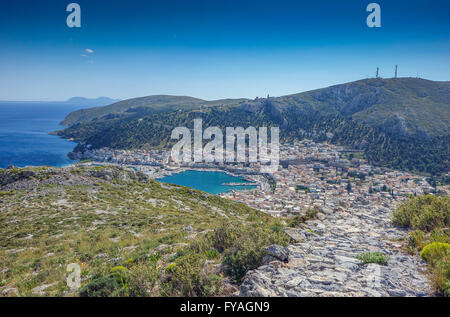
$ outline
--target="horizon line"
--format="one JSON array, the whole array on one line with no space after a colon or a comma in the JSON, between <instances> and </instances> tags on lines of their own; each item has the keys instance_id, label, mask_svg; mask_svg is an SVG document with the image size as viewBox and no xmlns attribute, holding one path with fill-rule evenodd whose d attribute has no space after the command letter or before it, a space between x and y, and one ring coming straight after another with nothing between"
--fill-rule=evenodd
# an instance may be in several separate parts
<instances>
[{"instance_id":1,"label":"horizon line","mask_svg":"<svg viewBox=\"0 0 450 317\"><path fill-rule=\"evenodd\" d=\"M157 96L185 97L200 99L203 101L215 101L229 99L242 99L253 100L257 98L264 98L266 97L255 96L254 98L248 97L230 97L211 99L205 99L193 96L182 94L178 95L178 94L173 95L169 94L160 94L157 93L148 95L141 96L137 96L125 98L119 98L104 96L93 97L75 96L70 97L65 100L6 100L0 99L0 103L21 103L19 102L28 103L40 103L44 102L49 103L69 103L71 99L76 98L82 98L86 99L90 101L97 99L104 98L115 100L112 104L123 101L133 99ZM352 81L330 85L313 89L277 96L269 96L274 98L288 96L312 91L331 87L346 84L352 83L365 80L369 80L373 79L378 80L403 79L417 79L435 82L439 82L443 83L450 82L450 80L435 80L419 77L383 77L368 77Z\"/></svg>"}]
</instances>

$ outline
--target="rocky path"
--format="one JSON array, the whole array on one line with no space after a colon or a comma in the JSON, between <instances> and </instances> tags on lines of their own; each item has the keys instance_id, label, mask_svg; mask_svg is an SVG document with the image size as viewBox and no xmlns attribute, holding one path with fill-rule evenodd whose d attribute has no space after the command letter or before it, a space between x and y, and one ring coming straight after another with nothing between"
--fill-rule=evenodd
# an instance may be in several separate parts
<instances>
[{"instance_id":1,"label":"rocky path","mask_svg":"<svg viewBox=\"0 0 450 317\"><path fill-rule=\"evenodd\" d=\"M360 209L353 209L353 213L329 210L319 214L319 218L302 225L300 228L288 229L288 234L298 242L287 247L288 255L288 262L273 261L247 273L244 281L239 290L239 296L428 296L433 295L426 273L426 264L417 257L406 254L401 248L402 238L407 238L407 232L392 226L391 221L391 212L388 208L367 207ZM355 257L360 253L376 251L390 255L390 259L386 266L375 264L362 265Z\"/></svg>"}]
</instances>

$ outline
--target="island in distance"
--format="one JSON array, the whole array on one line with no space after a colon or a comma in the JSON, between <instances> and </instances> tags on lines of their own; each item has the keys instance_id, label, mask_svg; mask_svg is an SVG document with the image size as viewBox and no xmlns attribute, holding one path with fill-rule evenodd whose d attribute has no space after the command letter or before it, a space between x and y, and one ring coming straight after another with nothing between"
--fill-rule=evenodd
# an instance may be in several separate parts
<instances>
[{"instance_id":1,"label":"island in distance","mask_svg":"<svg viewBox=\"0 0 450 317\"><path fill-rule=\"evenodd\" d=\"M106 106L112 104L116 103L120 101L120 99L114 99L107 97L102 97L95 98L73 97L68 99L64 101L13 101L1 100L0 103L6 103L10 104L15 103L36 103L55 104L68 105L75 106L80 108L86 108Z\"/></svg>"}]
</instances>

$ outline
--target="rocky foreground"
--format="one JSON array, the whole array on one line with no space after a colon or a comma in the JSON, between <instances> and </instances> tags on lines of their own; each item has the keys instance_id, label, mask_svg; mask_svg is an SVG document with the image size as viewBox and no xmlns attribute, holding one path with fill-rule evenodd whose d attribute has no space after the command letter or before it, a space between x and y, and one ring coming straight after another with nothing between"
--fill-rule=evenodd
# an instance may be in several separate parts
<instances>
[{"instance_id":1,"label":"rocky foreground","mask_svg":"<svg viewBox=\"0 0 450 317\"><path fill-rule=\"evenodd\" d=\"M271 228L284 224L242 204L186 188L158 183L133 170L114 167L73 167L64 168L0 169L0 258L4 259L0 264L0 295L5 296L78 296L66 287L66 264L81 263L85 271L81 293L90 296L220 296L234 294L244 296L434 296L434 291L428 279L425 263L417 256L408 255L403 248L408 231L393 227L391 219L396 203L387 206L367 204L365 200L355 200L355 208L323 208L314 219L285 230L292 240L288 246L289 237ZM254 254L261 256L264 266L248 271L236 294L237 285L228 283L231 272L244 272L253 262ZM380 252L390 256L387 265L363 264L356 257L367 252ZM122 267L129 282L127 288L115 283L110 271ZM197 283L199 292L183 287L186 280ZM187 273L195 269L202 278L195 281L196 275ZM209 277L223 277L222 284ZM111 282L105 285L99 291L99 282Z\"/></svg>"},{"instance_id":2,"label":"rocky foreground","mask_svg":"<svg viewBox=\"0 0 450 317\"><path fill-rule=\"evenodd\" d=\"M340 211L319 214L319 218L293 229L287 229L287 233L297 242L275 252L272 252L275 256L271 262L247 273L244 281L240 287L239 296L383 296L432 296L433 292L427 277L425 263L418 257L409 255L401 248L406 232L393 226L391 222L391 211L386 208L373 208L375 209L351 213ZM365 252L381 252L391 256L386 266L372 263L364 265L354 257Z\"/></svg>"},{"instance_id":3,"label":"rocky foreground","mask_svg":"<svg viewBox=\"0 0 450 317\"><path fill-rule=\"evenodd\" d=\"M35 167L0 169L0 296L85 296L89 297L206 296L224 296L234 293L237 289L235 282L243 276L247 267L263 256L263 248L273 244L288 245L289 237L282 232L273 230L279 221L243 204L189 188L157 182L134 170L115 166L74 166L61 168ZM67 280L72 266L80 268L80 285L69 285Z\"/></svg>"}]
</instances>

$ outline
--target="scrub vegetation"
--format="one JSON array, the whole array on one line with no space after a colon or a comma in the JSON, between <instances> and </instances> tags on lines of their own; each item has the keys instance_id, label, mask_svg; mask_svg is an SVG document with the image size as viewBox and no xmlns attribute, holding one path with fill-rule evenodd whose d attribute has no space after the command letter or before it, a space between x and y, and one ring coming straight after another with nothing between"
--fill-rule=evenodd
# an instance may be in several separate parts
<instances>
[{"instance_id":1,"label":"scrub vegetation","mask_svg":"<svg viewBox=\"0 0 450 317\"><path fill-rule=\"evenodd\" d=\"M443 295L450 296L450 234L449 230L450 222L450 197L439 197L428 195L423 196L412 197L395 211L393 217L393 224L411 229L408 246L408 251L413 254L420 252L420 257L429 265L431 279L437 291Z\"/></svg>"},{"instance_id":2,"label":"scrub vegetation","mask_svg":"<svg viewBox=\"0 0 450 317\"><path fill-rule=\"evenodd\" d=\"M2 170L2 189L0 195L0 293L4 296L201 296L228 295L236 291L236 285L242 278L246 271L260 265L263 257L263 248L272 244L286 245L289 240L281 229L278 221L245 205L185 187L165 184L150 180L131 170L112 167L72 167L68 168L42 168L28 169L24 176L21 170ZM70 272L65 272L69 263L78 263L81 268L81 289L69 290L66 280ZM20 175L11 179L10 174Z\"/></svg>"}]
</instances>

